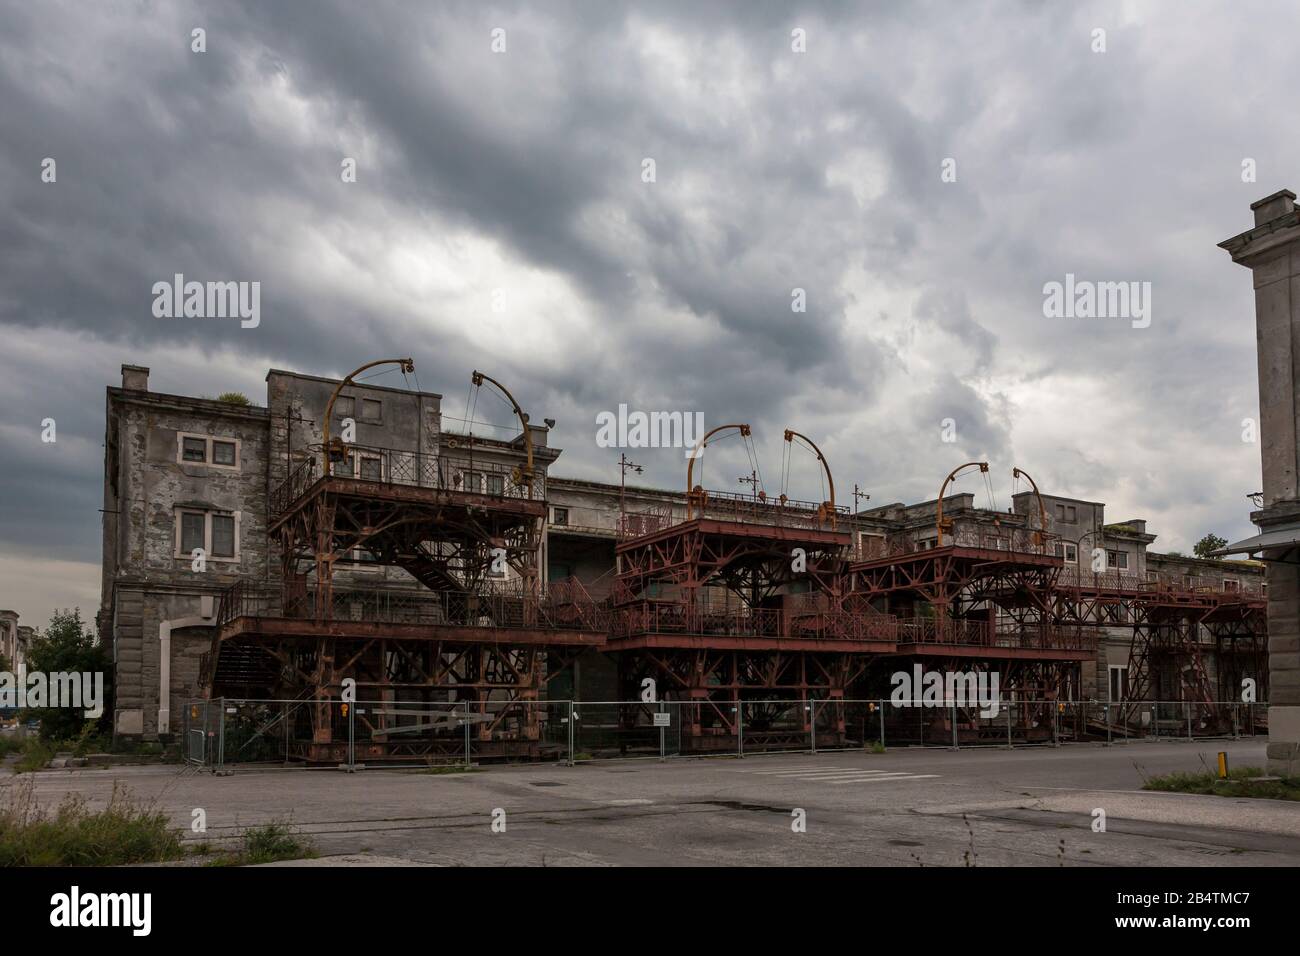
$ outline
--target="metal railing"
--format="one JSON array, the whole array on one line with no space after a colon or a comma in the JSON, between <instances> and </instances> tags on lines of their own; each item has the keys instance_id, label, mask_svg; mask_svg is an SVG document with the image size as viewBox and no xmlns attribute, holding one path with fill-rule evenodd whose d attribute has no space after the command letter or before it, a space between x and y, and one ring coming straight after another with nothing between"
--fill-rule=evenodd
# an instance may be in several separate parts
<instances>
[{"instance_id":1,"label":"metal railing","mask_svg":"<svg viewBox=\"0 0 1300 956\"><path fill-rule=\"evenodd\" d=\"M331 477L388 486L395 485L461 492L500 498L530 498L541 501L545 499L545 478L536 474L531 481L522 478L517 465L461 452L444 452L437 455L399 449L347 444L342 460L331 462ZM272 489L269 504L273 514L281 514L319 481L321 469L318 458L311 458L296 466L286 479Z\"/></svg>"},{"instance_id":2,"label":"metal railing","mask_svg":"<svg viewBox=\"0 0 1300 956\"><path fill-rule=\"evenodd\" d=\"M990 528L978 527L960 527L944 533L942 546L1021 554L1054 555L1059 536L1053 533L1018 527ZM872 534L863 535L853 549L854 559L861 561L918 554L934 549L936 538L934 528L918 531L876 535Z\"/></svg>"},{"instance_id":3,"label":"metal railing","mask_svg":"<svg viewBox=\"0 0 1300 956\"><path fill-rule=\"evenodd\" d=\"M332 588L328 605L319 615L315 588L281 589L241 581L222 593L216 622L220 627L240 617L259 618L269 617L405 625L441 625L605 631L609 624L609 613L602 603L592 598L577 580L569 579L548 584L543 594L530 594L520 585L493 585L478 591L435 591L413 588Z\"/></svg>"}]
</instances>

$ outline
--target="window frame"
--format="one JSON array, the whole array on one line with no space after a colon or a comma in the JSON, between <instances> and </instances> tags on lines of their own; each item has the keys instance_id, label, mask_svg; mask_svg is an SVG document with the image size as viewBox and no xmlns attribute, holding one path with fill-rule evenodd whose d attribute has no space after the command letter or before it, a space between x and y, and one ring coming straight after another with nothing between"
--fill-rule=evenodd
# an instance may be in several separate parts
<instances>
[{"instance_id":1,"label":"window frame","mask_svg":"<svg viewBox=\"0 0 1300 956\"><path fill-rule=\"evenodd\" d=\"M192 549L185 550L183 538L184 515L203 515L203 549L206 561L233 564L241 561L241 534L242 512L219 509L206 509L189 506L175 506L173 510L174 518L174 558L178 560L192 561ZM214 555L213 550L213 517L229 517L233 519L233 555Z\"/></svg>"},{"instance_id":2,"label":"window frame","mask_svg":"<svg viewBox=\"0 0 1300 956\"><path fill-rule=\"evenodd\" d=\"M1108 703L1124 703L1129 699L1128 694L1130 690L1128 675L1129 664L1110 664L1107 669L1108 673ZM1113 692L1117 683L1116 678L1117 672L1119 677L1118 684L1120 696L1116 698Z\"/></svg>"},{"instance_id":3,"label":"window frame","mask_svg":"<svg viewBox=\"0 0 1300 956\"><path fill-rule=\"evenodd\" d=\"M177 442L176 463L180 465L199 465L234 473L240 472L242 467L242 439L234 436L205 434L177 431ZM234 464L218 464L214 459L214 445L217 442L234 446ZM202 441L204 445L204 457L202 460L185 458L185 445L187 441Z\"/></svg>"}]
</instances>

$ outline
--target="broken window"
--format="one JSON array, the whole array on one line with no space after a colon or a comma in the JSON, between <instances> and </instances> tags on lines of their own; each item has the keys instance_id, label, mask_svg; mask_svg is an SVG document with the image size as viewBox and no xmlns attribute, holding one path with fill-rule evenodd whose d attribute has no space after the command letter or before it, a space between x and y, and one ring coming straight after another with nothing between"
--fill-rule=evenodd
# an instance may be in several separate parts
<instances>
[{"instance_id":1,"label":"broken window","mask_svg":"<svg viewBox=\"0 0 1300 956\"><path fill-rule=\"evenodd\" d=\"M187 438L183 438L183 443L182 456L184 461L199 462L206 462L207 458L207 444L206 439L200 438Z\"/></svg>"}]
</instances>

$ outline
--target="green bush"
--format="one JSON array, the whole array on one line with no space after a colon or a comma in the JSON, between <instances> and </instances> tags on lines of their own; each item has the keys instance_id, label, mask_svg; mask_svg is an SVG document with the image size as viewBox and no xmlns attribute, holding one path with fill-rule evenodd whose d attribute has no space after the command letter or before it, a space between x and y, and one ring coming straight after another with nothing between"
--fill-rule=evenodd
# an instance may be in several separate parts
<instances>
[{"instance_id":1,"label":"green bush","mask_svg":"<svg viewBox=\"0 0 1300 956\"><path fill-rule=\"evenodd\" d=\"M1143 786L1144 790L1237 797L1250 797L1300 801L1300 779L1287 779L1255 782L1251 778L1265 776L1264 770L1257 767L1243 767L1230 770L1227 780L1222 780L1213 772L1179 772L1147 779Z\"/></svg>"},{"instance_id":2,"label":"green bush","mask_svg":"<svg viewBox=\"0 0 1300 956\"><path fill-rule=\"evenodd\" d=\"M209 862L209 866L231 866L254 865L292 859L315 858L318 853L309 841L301 836L289 821L274 821L265 825L246 829L242 835L242 846L239 851L218 856Z\"/></svg>"},{"instance_id":3,"label":"green bush","mask_svg":"<svg viewBox=\"0 0 1300 956\"><path fill-rule=\"evenodd\" d=\"M28 737L23 743L21 755L14 768L16 773L26 773L43 769L49 765L56 753L55 745L46 742L37 737Z\"/></svg>"},{"instance_id":4,"label":"green bush","mask_svg":"<svg viewBox=\"0 0 1300 956\"><path fill-rule=\"evenodd\" d=\"M179 833L169 827L166 816L153 805L134 801L125 787L115 784L107 808L92 811L82 795L68 795L53 813L39 806L34 799L34 788L30 780L10 787L6 799L0 803L0 867L25 866L107 866L165 861L183 856Z\"/></svg>"}]
</instances>

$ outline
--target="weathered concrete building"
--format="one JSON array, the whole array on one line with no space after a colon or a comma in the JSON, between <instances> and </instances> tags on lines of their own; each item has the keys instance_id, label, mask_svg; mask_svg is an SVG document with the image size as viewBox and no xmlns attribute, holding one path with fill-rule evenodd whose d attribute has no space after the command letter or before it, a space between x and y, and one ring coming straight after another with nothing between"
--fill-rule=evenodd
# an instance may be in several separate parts
<instances>
[{"instance_id":1,"label":"weathered concrete building","mask_svg":"<svg viewBox=\"0 0 1300 956\"><path fill-rule=\"evenodd\" d=\"M1269 723L1268 763L1270 772L1289 777L1300 775L1300 334L1300 209L1296 209L1294 192L1285 189L1252 203L1254 227L1220 243L1236 263L1251 269L1255 296L1255 327L1257 344L1263 503L1250 517L1263 533L1225 549L1225 553L1257 555L1267 562L1269 590L1268 616L1271 701Z\"/></svg>"},{"instance_id":2,"label":"weathered concrete building","mask_svg":"<svg viewBox=\"0 0 1300 956\"><path fill-rule=\"evenodd\" d=\"M11 672L16 672L24 665L28 646L34 634L33 627L20 625L18 612L10 610L0 610L0 659L6 662Z\"/></svg>"},{"instance_id":3,"label":"weathered concrete building","mask_svg":"<svg viewBox=\"0 0 1300 956\"><path fill-rule=\"evenodd\" d=\"M105 473L104 573L99 632L112 646L116 671L116 733L153 739L178 733L177 709L200 692L200 671L214 646L219 602L235 583L267 586L260 613L292 618L284 603L329 602L331 617L363 622L398 592L412 596L400 620L447 622L450 607L428 608L429 588L445 587L430 562L396 550L380 559L356 547L329 569L331 591L307 591L311 569L302 567L302 529L290 532L284 515L298 475L319 476L324 416L338 380L271 370L264 407L150 392L147 369L124 365L122 387L108 389ZM1076 619L1099 638L1067 656L1073 676L1051 692L1075 700L1234 700L1241 675L1268 680L1248 654L1219 662L1224 645L1203 607L1161 627L1180 638L1175 646L1157 641L1144 609L1151 591L1187 596L1197 590L1257 592L1263 575L1254 563L1198 561L1149 551L1156 538L1140 518L1107 524L1103 503L1027 492L1015 495L1006 511L978 506L972 493L911 505L897 503L837 514L837 533L850 543L848 559L864 562L938 550L940 510L947 538L982 553L1037 551L1035 612L1044 620ZM526 456L522 435L503 441L444 430L439 394L362 384L344 387L332 411L331 436L354 425L332 475L406 487L408 497L433 484L498 499ZM574 579L587 599L610 605L622 565L620 544L686 519L685 493L551 476L559 450L547 446L548 429L528 425L539 491L545 502L534 563L541 585ZM596 645L581 648L539 682L528 677L527 694L555 699L624 700L629 692L616 655ZM1004 645L1028 627L1005 597L969 600L960 612ZM921 628L932 610L913 594L869 598L904 630ZM724 582L705 583L701 606L734 602ZM508 566L479 590L505 593L521 572ZM767 520L759 499L752 498L754 521ZM798 594L782 599L793 614Z\"/></svg>"}]
</instances>

